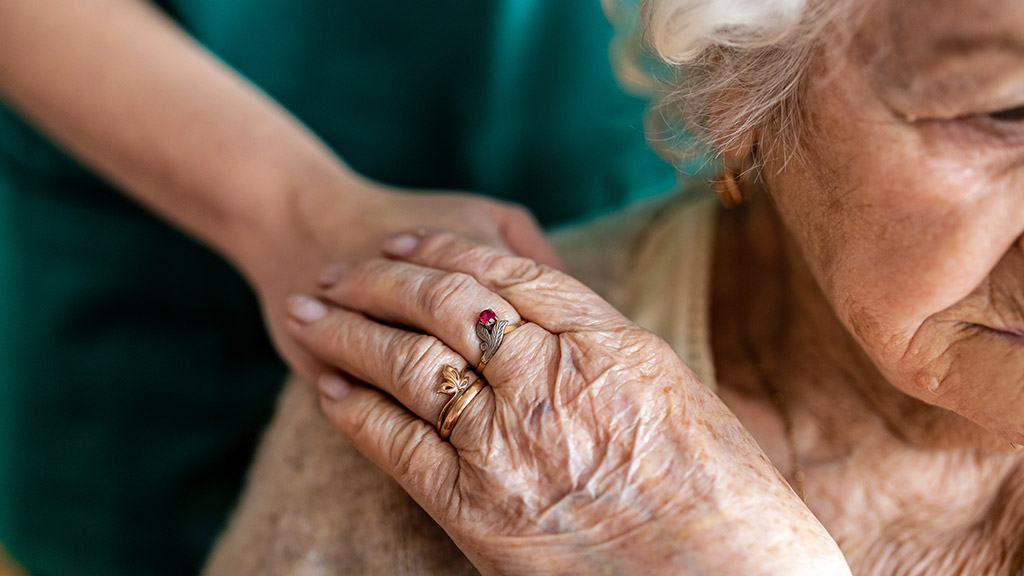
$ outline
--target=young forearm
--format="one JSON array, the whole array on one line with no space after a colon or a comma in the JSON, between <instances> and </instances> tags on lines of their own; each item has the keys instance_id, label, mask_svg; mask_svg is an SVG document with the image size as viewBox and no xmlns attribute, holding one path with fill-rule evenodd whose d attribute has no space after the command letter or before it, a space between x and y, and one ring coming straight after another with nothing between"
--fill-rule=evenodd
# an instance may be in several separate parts
<instances>
[{"instance_id":1,"label":"young forearm","mask_svg":"<svg viewBox=\"0 0 1024 576\"><path fill-rule=\"evenodd\" d=\"M222 254L244 274L260 298L269 330L283 356L302 375L314 379L326 368L300 349L285 332L284 299L290 293L314 289L318 274L331 263L360 261L380 254L380 243L391 234L427 226L445 228L558 265L558 257L528 214L494 201L457 194L415 194L374 183L355 174L297 119L197 44L172 21L144 0L0 0L0 97L65 148L138 201Z\"/></svg>"},{"instance_id":2,"label":"young forearm","mask_svg":"<svg viewBox=\"0 0 1024 576\"><path fill-rule=\"evenodd\" d=\"M137 200L243 265L255 256L296 203L298 191L355 188L356 177L292 116L196 43L156 8L140 0L82 0L68 3L61 0L0 0L0 96L45 132Z\"/></svg>"}]
</instances>

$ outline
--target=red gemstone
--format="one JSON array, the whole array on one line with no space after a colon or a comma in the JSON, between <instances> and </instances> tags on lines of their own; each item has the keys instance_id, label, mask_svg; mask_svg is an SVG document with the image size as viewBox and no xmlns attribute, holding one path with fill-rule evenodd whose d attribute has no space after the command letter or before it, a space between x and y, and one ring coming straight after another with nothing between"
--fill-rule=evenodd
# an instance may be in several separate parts
<instances>
[{"instance_id":1,"label":"red gemstone","mask_svg":"<svg viewBox=\"0 0 1024 576\"><path fill-rule=\"evenodd\" d=\"M487 325L492 322L496 320L497 316L492 310L488 309L480 313L479 320L481 324Z\"/></svg>"}]
</instances>

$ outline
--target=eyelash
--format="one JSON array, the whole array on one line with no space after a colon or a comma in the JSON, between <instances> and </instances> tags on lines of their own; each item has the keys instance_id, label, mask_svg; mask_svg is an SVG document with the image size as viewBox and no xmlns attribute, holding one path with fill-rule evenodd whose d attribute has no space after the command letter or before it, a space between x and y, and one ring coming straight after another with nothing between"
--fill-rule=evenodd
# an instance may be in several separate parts
<instances>
[{"instance_id":1,"label":"eyelash","mask_svg":"<svg viewBox=\"0 0 1024 576\"><path fill-rule=\"evenodd\" d=\"M988 114L988 117L998 122L1019 122L1024 121L1024 106L1019 106L1014 108L1003 110Z\"/></svg>"},{"instance_id":2,"label":"eyelash","mask_svg":"<svg viewBox=\"0 0 1024 576\"><path fill-rule=\"evenodd\" d=\"M988 145L1000 147L1011 147L1018 151L1024 148L1024 105L985 113L983 112L960 116L943 120L923 121L925 125L962 129L968 132L956 132L958 138L962 138L967 135L974 135L985 139Z\"/></svg>"},{"instance_id":3,"label":"eyelash","mask_svg":"<svg viewBox=\"0 0 1024 576\"><path fill-rule=\"evenodd\" d=\"M1001 145L1008 145L1017 148L1024 146L1024 105L1016 107L962 118L980 132L988 136Z\"/></svg>"}]
</instances>

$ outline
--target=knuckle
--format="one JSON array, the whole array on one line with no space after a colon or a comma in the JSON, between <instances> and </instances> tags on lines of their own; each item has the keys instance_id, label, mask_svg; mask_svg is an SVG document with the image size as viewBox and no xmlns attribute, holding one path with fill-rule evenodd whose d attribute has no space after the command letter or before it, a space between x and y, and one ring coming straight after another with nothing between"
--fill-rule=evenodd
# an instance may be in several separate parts
<instances>
[{"instance_id":1,"label":"knuckle","mask_svg":"<svg viewBox=\"0 0 1024 576\"><path fill-rule=\"evenodd\" d=\"M435 337L427 335L411 335L406 337L395 353L387 355L389 362L393 362L392 367L392 381L396 392L400 392L411 386L421 386L436 372L440 369L439 363L444 356L447 350L445 345Z\"/></svg>"},{"instance_id":2,"label":"knuckle","mask_svg":"<svg viewBox=\"0 0 1024 576\"><path fill-rule=\"evenodd\" d=\"M666 362L671 365L671 359L678 359L677 353L669 344L649 331L639 327L619 331L616 340L616 346L621 356L629 359L628 366L631 371L636 371L645 377L654 378L666 366Z\"/></svg>"},{"instance_id":3,"label":"knuckle","mask_svg":"<svg viewBox=\"0 0 1024 576\"><path fill-rule=\"evenodd\" d=\"M479 268L487 269L494 260L505 255L505 253L490 245L473 243L475 244L462 244L461 253L455 258L459 265L470 269ZM496 236L493 241L500 241Z\"/></svg>"},{"instance_id":4,"label":"knuckle","mask_svg":"<svg viewBox=\"0 0 1024 576\"><path fill-rule=\"evenodd\" d=\"M378 446L387 472L397 479L414 482L429 471L430 461L425 456L429 451L429 434L434 430L420 425L420 421L413 419L396 419L388 411L375 407L366 410L347 410L341 416L340 428L357 444Z\"/></svg>"},{"instance_id":5,"label":"knuckle","mask_svg":"<svg viewBox=\"0 0 1024 576\"><path fill-rule=\"evenodd\" d=\"M339 351L347 349L350 331L343 329L342 323L334 321L328 321L322 323L318 332L312 343L312 348L321 355L330 358L334 358L339 355Z\"/></svg>"},{"instance_id":6,"label":"knuckle","mask_svg":"<svg viewBox=\"0 0 1024 576\"><path fill-rule=\"evenodd\" d=\"M674 353L669 345L648 330L635 325L630 327L592 332L588 335L589 344L612 355L617 358L630 359L625 365L633 365L633 361L653 356L659 356Z\"/></svg>"},{"instance_id":7,"label":"knuckle","mask_svg":"<svg viewBox=\"0 0 1024 576\"><path fill-rule=\"evenodd\" d=\"M615 332L613 337L618 349L630 354L650 353L662 350L662 345L668 346L664 342L648 330L637 326L633 326Z\"/></svg>"},{"instance_id":8,"label":"knuckle","mask_svg":"<svg viewBox=\"0 0 1024 576\"><path fill-rule=\"evenodd\" d=\"M455 233L441 230L432 230L422 238L417 249L421 254L437 254L447 252L452 244L458 241L459 237Z\"/></svg>"},{"instance_id":9,"label":"knuckle","mask_svg":"<svg viewBox=\"0 0 1024 576\"><path fill-rule=\"evenodd\" d=\"M519 285L526 285L540 289L549 289L564 284L567 277L562 273L545 265L540 264L528 258L516 256L504 256L492 264L492 268L499 273L494 276L501 287L509 287Z\"/></svg>"},{"instance_id":10,"label":"knuckle","mask_svg":"<svg viewBox=\"0 0 1024 576\"><path fill-rule=\"evenodd\" d=\"M384 417L379 410L346 410L341 413L341 427L345 433L358 441L374 439L387 424Z\"/></svg>"},{"instance_id":11,"label":"knuckle","mask_svg":"<svg viewBox=\"0 0 1024 576\"><path fill-rule=\"evenodd\" d=\"M432 283L428 289L424 291L424 300L420 303L434 315L443 317L462 301L468 301L470 291L476 286L475 278L467 274L457 272L443 274Z\"/></svg>"},{"instance_id":12,"label":"knuckle","mask_svg":"<svg viewBox=\"0 0 1024 576\"><path fill-rule=\"evenodd\" d=\"M421 455L427 439L426 435L428 432L421 426L416 426L415 422L410 421L401 426L394 434L388 450L390 466L396 477L408 480L414 480L422 466L416 465L422 460Z\"/></svg>"}]
</instances>

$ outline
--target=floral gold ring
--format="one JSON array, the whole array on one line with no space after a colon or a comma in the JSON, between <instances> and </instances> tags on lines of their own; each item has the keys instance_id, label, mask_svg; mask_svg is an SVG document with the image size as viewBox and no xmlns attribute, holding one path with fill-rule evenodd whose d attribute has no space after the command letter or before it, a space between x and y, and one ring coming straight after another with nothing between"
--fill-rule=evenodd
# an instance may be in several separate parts
<instances>
[{"instance_id":1,"label":"floral gold ring","mask_svg":"<svg viewBox=\"0 0 1024 576\"><path fill-rule=\"evenodd\" d=\"M460 372L450 365L445 364L442 370L442 382L436 392L440 393L452 395L451 397L441 410L437 420L436 427L442 440L448 440L455 425L464 411L484 387L485 381L481 378L477 378L471 385L469 375L469 365Z\"/></svg>"}]
</instances>

